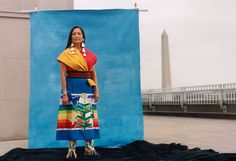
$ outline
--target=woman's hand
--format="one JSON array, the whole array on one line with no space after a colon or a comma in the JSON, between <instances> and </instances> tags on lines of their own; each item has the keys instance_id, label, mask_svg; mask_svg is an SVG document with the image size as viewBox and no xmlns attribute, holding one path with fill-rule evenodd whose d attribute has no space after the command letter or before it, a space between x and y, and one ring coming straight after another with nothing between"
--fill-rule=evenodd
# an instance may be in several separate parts
<instances>
[{"instance_id":1,"label":"woman's hand","mask_svg":"<svg viewBox=\"0 0 236 161\"><path fill-rule=\"evenodd\" d=\"M92 78L94 81L96 85L95 87L94 94L94 102L96 103L98 101L99 97L98 86L96 74L94 67L91 73Z\"/></svg>"},{"instance_id":2,"label":"woman's hand","mask_svg":"<svg viewBox=\"0 0 236 161\"><path fill-rule=\"evenodd\" d=\"M62 100L62 104L64 105L68 105L69 103L69 99L67 94L64 94Z\"/></svg>"},{"instance_id":3,"label":"woman's hand","mask_svg":"<svg viewBox=\"0 0 236 161\"><path fill-rule=\"evenodd\" d=\"M96 90L94 93L94 98L95 104L98 100L99 98L99 94Z\"/></svg>"}]
</instances>

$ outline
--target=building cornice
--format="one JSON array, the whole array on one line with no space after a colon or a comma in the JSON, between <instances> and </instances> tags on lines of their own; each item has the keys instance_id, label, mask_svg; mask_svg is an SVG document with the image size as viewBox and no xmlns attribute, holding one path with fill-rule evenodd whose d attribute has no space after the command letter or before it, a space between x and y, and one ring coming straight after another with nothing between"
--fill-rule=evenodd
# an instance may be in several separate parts
<instances>
[{"instance_id":1,"label":"building cornice","mask_svg":"<svg viewBox=\"0 0 236 161\"><path fill-rule=\"evenodd\" d=\"M25 19L29 19L30 17L28 12L24 12L10 11L1 11L0 9L0 18L16 18Z\"/></svg>"}]
</instances>

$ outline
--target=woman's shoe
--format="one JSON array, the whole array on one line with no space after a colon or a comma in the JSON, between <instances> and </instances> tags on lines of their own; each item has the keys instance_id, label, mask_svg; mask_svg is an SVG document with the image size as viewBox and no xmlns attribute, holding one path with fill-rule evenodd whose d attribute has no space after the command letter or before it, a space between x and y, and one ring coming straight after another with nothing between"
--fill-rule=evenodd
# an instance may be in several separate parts
<instances>
[{"instance_id":1,"label":"woman's shoe","mask_svg":"<svg viewBox=\"0 0 236 161\"><path fill-rule=\"evenodd\" d=\"M67 159L71 158L72 159L74 155L75 160L76 159L78 158L76 153L74 149L73 151L68 150L68 152L66 156Z\"/></svg>"},{"instance_id":2,"label":"woman's shoe","mask_svg":"<svg viewBox=\"0 0 236 161\"><path fill-rule=\"evenodd\" d=\"M86 140L85 143L85 148L84 155L87 156L102 156L95 150L94 146L94 144L93 140Z\"/></svg>"},{"instance_id":3,"label":"woman's shoe","mask_svg":"<svg viewBox=\"0 0 236 161\"><path fill-rule=\"evenodd\" d=\"M76 142L74 141L69 141L69 145L68 152L66 156L66 158L73 158L73 155L76 160L78 158L76 152Z\"/></svg>"},{"instance_id":4,"label":"woman's shoe","mask_svg":"<svg viewBox=\"0 0 236 161\"><path fill-rule=\"evenodd\" d=\"M95 149L90 151L85 150L84 155L87 156L101 156Z\"/></svg>"}]
</instances>

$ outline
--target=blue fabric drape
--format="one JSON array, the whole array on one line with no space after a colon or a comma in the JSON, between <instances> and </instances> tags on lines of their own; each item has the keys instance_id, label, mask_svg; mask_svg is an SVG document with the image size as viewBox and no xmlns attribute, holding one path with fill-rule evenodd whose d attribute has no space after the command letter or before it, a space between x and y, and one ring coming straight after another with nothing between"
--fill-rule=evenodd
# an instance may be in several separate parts
<instances>
[{"instance_id":1,"label":"blue fabric drape","mask_svg":"<svg viewBox=\"0 0 236 161\"><path fill-rule=\"evenodd\" d=\"M65 49L70 29L76 25L80 26L85 30L86 36L86 47L97 55L98 61L95 67L96 69L100 95L100 99L97 105L99 117L100 131L100 139L95 140L95 145L107 147L110 146L119 146L127 144L134 141L143 139L143 122L140 83L140 60L139 37L139 32L138 11L132 9L128 10L117 9L119 10L82 10L60 11L46 11L32 12L30 15L31 24L30 63L30 104L29 127L29 148L57 147L67 147L67 141L56 141L56 127L58 107L61 88L59 65L55 58ZM84 145L83 141L79 141L80 145Z\"/></svg>"}]
</instances>

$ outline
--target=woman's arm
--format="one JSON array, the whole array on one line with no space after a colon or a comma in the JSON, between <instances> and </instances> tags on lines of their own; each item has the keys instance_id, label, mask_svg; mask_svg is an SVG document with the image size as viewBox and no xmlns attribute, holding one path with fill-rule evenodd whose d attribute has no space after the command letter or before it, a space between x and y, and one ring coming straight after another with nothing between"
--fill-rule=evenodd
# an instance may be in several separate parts
<instances>
[{"instance_id":1,"label":"woman's arm","mask_svg":"<svg viewBox=\"0 0 236 161\"><path fill-rule=\"evenodd\" d=\"M63 105L67 105L69 100L68 97L67 92L66 77L67 68L65 64L61 62L60 65L61 82L62 84L62 91L63 95L62 102Z\"/></svg>"},{"instance_id":2,"label":"woman's arm","mask_svg":"<svg viewBox=\"0 0 236 161\"><path fill-rule=\"evenodd\" d=\"M96 84L94 92L94 98L95 102L97 102L99 98L99 91L98 86L96 72L94 67L91 73L92 78L93 80Z\"/></svg>"}]
</instances>

